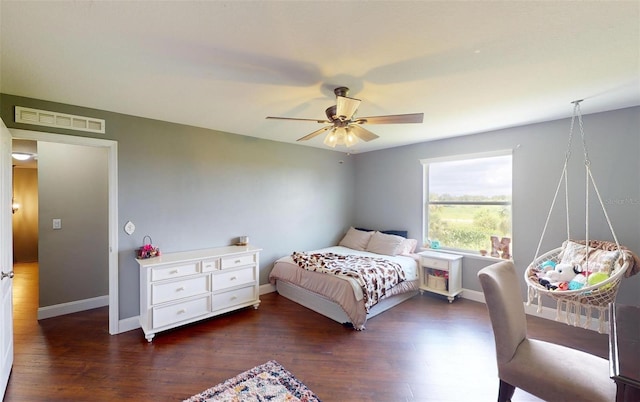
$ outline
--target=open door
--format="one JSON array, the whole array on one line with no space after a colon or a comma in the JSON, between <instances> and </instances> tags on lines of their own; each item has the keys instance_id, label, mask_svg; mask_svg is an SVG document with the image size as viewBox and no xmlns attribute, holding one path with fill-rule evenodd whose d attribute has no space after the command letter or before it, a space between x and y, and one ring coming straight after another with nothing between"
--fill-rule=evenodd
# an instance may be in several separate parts
<instances>
[{"instance_id":1,"label":"open door","mask_svg":"<svg viewBox=\"0 0 640 402\"><path fill-rule=\"evenodd\" d=\"M13 270L12 243L12 214L11 210L12 196L11 152L12 142L12 137L4 122L0 118L0 173L1 177L0 192L0 393L4 397L12 367L14 347L13 338L13 321L12 314L13 310L12 299Z\"/></svg>"}]
</instances>

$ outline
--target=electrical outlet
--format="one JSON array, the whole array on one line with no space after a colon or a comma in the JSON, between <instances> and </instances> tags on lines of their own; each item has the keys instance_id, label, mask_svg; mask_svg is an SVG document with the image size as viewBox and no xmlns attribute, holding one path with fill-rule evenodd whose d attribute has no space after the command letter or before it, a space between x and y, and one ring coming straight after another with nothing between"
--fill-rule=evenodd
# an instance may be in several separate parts
<instances>
[{"instance_id":1,"label":"electrical outlet","mask_svg":"<svg viewBox=\"0 0 640 402\"><path fill-rule=\"evenodd\" d=\"M61 229L61 219L57 218L53 219L53 230L54 228L56 230Z\"/></svg>"}]
</instances>

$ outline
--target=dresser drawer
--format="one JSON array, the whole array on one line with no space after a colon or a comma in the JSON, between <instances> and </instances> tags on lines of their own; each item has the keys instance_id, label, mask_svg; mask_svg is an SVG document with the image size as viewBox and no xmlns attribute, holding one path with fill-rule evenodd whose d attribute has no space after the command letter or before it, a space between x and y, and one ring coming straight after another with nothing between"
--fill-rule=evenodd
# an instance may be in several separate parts
<instances>
[{"instance_id":1,"label":"dresser drawer","mask_svg":"<svg viewBox=\"0 0 640 402\"><path fill-rule=\"evenodd\" d=\"M220 271L214 274L212 277L213 284L212 285L213 291L216 291L229 288L236 286L254 283L256 279L255 276L255 267L251 266L229 271Z\"/></svg>"},{"instance_id":2,"label":"dresser drawer","mask_svg":"<svg viewBox=\"0 0 640 402\"><path fill-rule=\"evenodd\" d=\"M217 270L221 269L220 268L220 259L209 259L211 260L206 260L202 261L202 272L209 272Z\"/></svg>"},{"instance_id":3,"label":"dresser drawer","mask_svg":"<svg viewBox=\"0 0 640 402\"><path fill-rule=\"evenodd\" d=\"M154 307L152 311L152 324L154 328L157 328L205 315L210 312L210 296L206 296L200 298L184 302L161 307Z\"/></svg>"},{"instance_id":4,"label":"dresser drawer","mask_svg":"<svg viewBox=\"0 0 640 402\"><path fill-rule=\"evenodd\" d=\"M439 269L437 270L442 270L446 271L449 270L450 265L450 261L426 257L421 257L421 265L425 267Z\"/></svg>"},{"instance_id":5,"label":"dresser drawer","mask_svg":"<svg viewBox=\"0 0 640 402\"><path fill-rule=\"evenodd\" d=\"M192 262L190 263L179 264L163 267L157 267L151 268L151 281L157 281L172 278L174 278L191 275L195 274L199 272L199 262Z\"/></svg>"},{"instance_id":6,"label":"dresser drawer","mask_svg":"<svg viewBox=\"0 0 640 402\"><path fill-rule=\"evenodd\" d=\"M247 255L243 255L224 257L221 260L221 269L223 269L242 266L246 265L250 265L255 263L255 254L249 254Z\"/></svg>"},{"instance_id":7,"label":"dresser drawer","mask_svg":"<svg viewBox=\"0 0 640 402\"><path fill-rule=\"evenodd\" d=\"M253 285L248 287L242 288L222 293L212 295L212 311L219 310L237 305L254 301L256 299L255 288Z\"/></svg>"},{"instance_id":8,"label":"dresser drawer","mask_svg":"<svg viewBox=\"0 0 640 402\"><path fill-rule=\"evenodd\" d=\"M176 300L201 294L209 293L209 276L204 275L188 279L166 282L158 284L152 284L151 289L151 304L154 305L165 302Z\"/></svg>"}]
</instances>

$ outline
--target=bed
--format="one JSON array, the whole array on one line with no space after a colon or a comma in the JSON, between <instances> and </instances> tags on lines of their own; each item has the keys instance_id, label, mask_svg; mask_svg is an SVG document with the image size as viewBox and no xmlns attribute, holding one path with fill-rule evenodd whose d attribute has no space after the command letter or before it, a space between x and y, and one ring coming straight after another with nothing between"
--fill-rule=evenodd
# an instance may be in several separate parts
<instances>
[{"instance_id":1,"label":"bed","mask_svg":"<svg viewBox=\"0 0 640 402\"><path fill-rule=\"evenodd\" d=\"M368 319L389 309L416 295L419 289L417 256L413 253L418 242L414 239L407 239L397 234L406 236L406 232L391 231L381 232L351 227L337 246L288 255L277 260L269 276L270 283L275 285L278 293L287 298L342 324L350 324L357 330L363 330ZM352 262L381 265L388 275L383 279L374 280L377 286L386 288L372 295L369 283L363 283L366 279L356 275L350 276L348 268L343 268L343 260ZM399 272L395 282L389 279L394 269ZM341 273L332 272L335 267Z\"/></svg>"}]
</instances>

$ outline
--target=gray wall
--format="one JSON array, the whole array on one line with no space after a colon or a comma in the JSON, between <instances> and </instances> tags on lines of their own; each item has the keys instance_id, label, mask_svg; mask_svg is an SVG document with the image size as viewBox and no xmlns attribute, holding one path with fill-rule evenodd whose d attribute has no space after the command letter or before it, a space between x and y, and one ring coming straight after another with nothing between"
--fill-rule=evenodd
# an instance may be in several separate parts
<instances>
[{"instance_id":1,"label":"gray wall","mask_svg":"<svg viewBox=\"0 0 640 402\"><path fill-rule=\"evenodd\" d=\"M202 248L230 244L238 235L249 235L253 244L262 248L260 282L265 284L274 260L293 251L321 247L336 243L350 224L385 229L407 229L411 237L422 239L422 168L419 159L511 148L513 152L513 230L515 263L522 273L533 257L562 166L570 121L563 120L349 156L337 152L263 140L193 127L9 95L0 95L0 112L8 127L118 140L119 219L120 319L136 316L138 312L138 269L133 256L145 233L165 252ZM620 242L636 252L640 251L640 107L583 116L594 175ZM15 105L102 118L107 122L107 134L102 136L58 129L46 129L15 123L12 112ZM582 151L575 148L572 158L571 205L574 238L583 237L584 204ZM489 262L478 257L464 257L463 287L480 291L475 273ZM566 237L563 217L555 215L542 250L556 248ZM624 280L619 296L621 302L640 305L639 276ZM609 232L597 207L591 218L591 238L610 239ZM138 227L133 236L128 236L121 229L129 219ZM581 145L577 136L573 145Z\"/></svg>"},{"instance_id":2,"label":"gray wall","mask_svg":"<svg viewBox=\"0 0 640 402\"><path fill-rule=\"evenodd\" d=\"M565 156L570 124L568 119L431 142L356 155L356 225L385 228L408 228L410 237L422 239L422 168L419 159L508 149L513 149L513 257L518 270L522 273L533 259L560 175ZM593 175L620 243L640 254L640 107L583 116L586 141ZM584 159L579 131L576 127L574 133L569 183L571 238L584 239L585 221ZM555 209L541 249L547 251L559 246L567 238L563 195ZM612 240L611 235L598 202L591 190L590 209L590 239ZM481 291L480 285L476 278L477 271L491 262L479 257L465 257L463 261L463 288ZM640 306L640 274L623 281L617 301Z\"/></svg>"},{"instance_id":3,"label":"gray wall","mask_svg":"<svg viewBox=\"0 0 640 402\"><path fill-rule=\"evenodd\" d=\"M0 111L7 127L108 139L118 141L119 274L120 320L139 314L139 286L138 267L134 259L134 250L141 245L144 235L150 235L163 252L188 250L227 245L240 235L249 235L252 244L262 248L260 283L265 284L275 259L297 250L317 248L335 244L353 220L354 192L354 168L353 159L332 151L275 142L193 127L62 104L2 94L0 98ZM101 135L33 126L14 123L14 105L106 119L107 134ZM129 237L122 229L129 219L136 224L136 232ZM74 244L65 244L65 248L73 248ZM73 296L75 289L66 289Z\"/></svg>"},{"instance_id":4,"label":"gray wall","mask_svg":"<svg viewBox=\"0 0 640 402\"><path fill-rule=\"evenodd\" d=\"M108 154L106 149L74 145L38 142L38 154L39 240L38 244L40 292L39 303L41 307L109 295L108 238L108 181L107 160ZM52 219L61 219L61 229L55 231L52 226Z\"/></svg>"}]
</instances>

